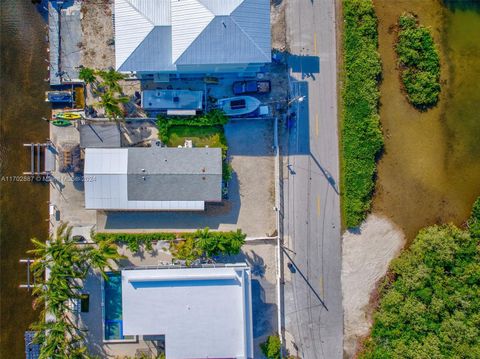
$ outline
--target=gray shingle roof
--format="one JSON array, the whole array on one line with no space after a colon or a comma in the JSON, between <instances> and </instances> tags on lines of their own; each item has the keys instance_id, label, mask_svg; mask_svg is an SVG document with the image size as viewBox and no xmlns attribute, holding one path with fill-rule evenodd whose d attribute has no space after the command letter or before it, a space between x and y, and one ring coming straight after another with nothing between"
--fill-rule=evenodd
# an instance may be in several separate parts
<instances>
[{"instance_id":1,"label":"gray shingle roof","mask_svg":"<svg viewBox=\"0 0 480 359\"><path fill-rule=\"evenodd\" d=\"M221 148L154 148L150 149L140 148L128 148L128 166L127 170L128 178L128 200L147 201L220 201L221 197L222 165Z\"/></svg>"}]
</instances>

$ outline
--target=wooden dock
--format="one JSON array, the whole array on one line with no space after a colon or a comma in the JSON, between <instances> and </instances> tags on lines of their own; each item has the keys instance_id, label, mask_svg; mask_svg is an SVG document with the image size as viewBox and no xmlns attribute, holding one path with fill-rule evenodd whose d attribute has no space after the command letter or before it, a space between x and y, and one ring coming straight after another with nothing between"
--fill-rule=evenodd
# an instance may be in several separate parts
<instances>
[{"instance_id":1,"label":"wooden dock","mask_svg":"<svg viewBox=\"0 0 480 359\"><path fill-rule=\"evenodd\" d=\"M30 148L30 157L31 161L30 166L30 171L23 172L24 175L37 176L47 176L54 170L55 166L55 152L53 144L50 142L45 143L30 143L22 145Z\"/></svg>"}]
</instances>

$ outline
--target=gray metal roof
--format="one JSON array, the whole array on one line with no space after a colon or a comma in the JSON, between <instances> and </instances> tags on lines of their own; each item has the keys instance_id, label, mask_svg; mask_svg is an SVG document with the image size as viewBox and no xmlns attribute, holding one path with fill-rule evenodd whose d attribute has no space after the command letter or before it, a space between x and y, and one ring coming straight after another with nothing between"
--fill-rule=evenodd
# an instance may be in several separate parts
<instances>
[{"instance_id":1,"label":"gray metal roof","mask_svg":"<svg viewBox=\"0 0 480 359\"><path fill-rule=\"evenodd\" d=\"M127 185L128 193L128 200L143 201L221 201L222 162L220 148L159 148L146 149L144 148L128 148L128 181Z\"/></svg>"},{"instance_id":2,"label":"gray metal roof","mask_svg":"<svg viewBox=\"0 0 480 359\"><path fill-rule=\"evenodd\" d=\"M121 146L121 142L120 131L116 123L109 123L105 124L88 124L79 126L80 138L80 147L85 148L117 148Z\"/></svg>"},{"instance_id":3,"label":"gray metal roof","mask_svg":"<svg viewBox=\"0 0 480 359\"><path fill-rule=\"evenodd\" d=\"M115 38L116 68L121 71L175 71L177 65L212 64L210 65L249 64L270 62L271 41L270 30L270 0L183 0L155 2L150 0L115 0Z\"/></svg>"}]
</instances>

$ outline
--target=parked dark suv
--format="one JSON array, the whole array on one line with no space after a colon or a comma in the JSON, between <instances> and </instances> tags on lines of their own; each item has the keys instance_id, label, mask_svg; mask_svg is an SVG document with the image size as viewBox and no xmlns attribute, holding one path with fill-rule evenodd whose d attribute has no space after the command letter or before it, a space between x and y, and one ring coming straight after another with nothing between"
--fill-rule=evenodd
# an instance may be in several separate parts
<instances>
[{"instance_id":1,"label":"parked dark suv","mask_svg":"<svg viewBox=\"0 0 480 359\"><path fill-rule=\"evenodd\" d=\"M248 81L238 81L233 83L233 93L236 95L240 95L252 93L269 93L271 90L271 82L268 80L250 80Z\"/></svg>"}]
</instances>

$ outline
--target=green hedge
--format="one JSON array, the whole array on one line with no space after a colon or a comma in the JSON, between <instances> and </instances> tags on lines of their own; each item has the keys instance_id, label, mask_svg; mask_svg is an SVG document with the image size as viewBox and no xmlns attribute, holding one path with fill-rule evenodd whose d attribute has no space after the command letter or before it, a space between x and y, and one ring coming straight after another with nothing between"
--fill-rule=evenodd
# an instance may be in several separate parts
<instances>
[{"instance_id":1,"label":"green hedge","mask_svg":"<svg viewBox=\"0 0 480 359\"><path fill-rule=\"evenodd\" d=\"M169 131L168 131L171 126L210 126L225 125L228 121L228 119L223 111L216 109L214 109L205 114L198 116L186 118L184 117L166 117L162 115L158 115L157 126L159 133L159 138L162 142L167 143L169 139Z\"/></svg>"},{"instance_id":2,"label":"green hedge","mask_svg":"<svg viewBox=\"0 0 480 359\"><path fill-rule=\"evenodd\" d=\"M365 343L365 349L360 357L364 359L385 358L480 358L480 233L469 229L463 230L451 225L435 226L421 230L410 248L391 264L389 278L380 290L380 304L374 315L374 320L371 336ZM476 222L480 201L477 200L470 220Z\"/></svg>"},{"instance_id":3,"label":"green hedge","mask_svg":"<svg viewBox=\"0 0 480 359\"><path fill-rule=\"evenodd\" d=\"M174 233L168 232L146 233L96 233L93 239L97 242L108 241L113 241L119 244L125 244L131 252L138 252L142 244L150 252L153 248L153 244L158 241L167 241L172 242L178 239L178 243L172 244L170 247L174 253L174 257L181 259L188 259L182 258L182 254L175 257L175 253L179 252L179 242L182 249L181 253L186 253L184 246L186 241L193 241L192 251L200 253L197 257L202 256L209 258L219 255L227 255L238 254L245 241L246 236L241 230L224 232L220 231L212 232L207 228L192 232Z\"/></svg>"},{"instance_id":4,"label":"green hedge","mask_svg":"<svg viewBox=\"0 0 480 359\"><path fill-rule=\"evenodd\" d=\"M260 346L262 352L267 359L280 359L281 357L281 352L282 348L280 339L278 335L270 335L265 342L261 343Z\"/></svg>"},{"instance_id":5,"label":"green hedge","mask_svg":"<svg viewBox=\"0 0 480 359\"><path fill-rule=\"evenodd\" d=\"M400 68L402 72L401 77L409 102L416 107L423 109L435 105L437 102L441 88L440 83L440 65L439 56L431 33L429 29L418 24L416 16L410 13L405 13L399 17L399 30L396 48Z\"/></svg>"},{"instance_id":6,"label":"green hedge","mask_svg":"<svg viewBox=\"0 0 480 359\"><path fill-rule=\"evenodd\" d=\"M379 91L378 87L381 74L381 64L378 52L377 21L373 5L371 0L343 0L344 24L344 34L343 43L345 75L343 92L342 137L342 150L343 154L342 169L342 202L344 219L347 227L357 227L365 217L370 208L374 185L374 178L376 171L376 158L383 147L383 138L378 117Z\"/></svg>"}]
</instances>

